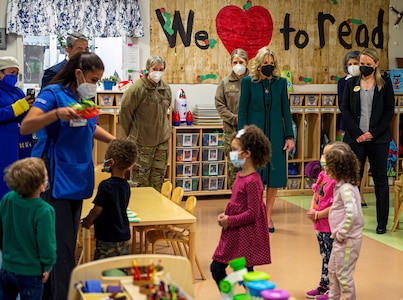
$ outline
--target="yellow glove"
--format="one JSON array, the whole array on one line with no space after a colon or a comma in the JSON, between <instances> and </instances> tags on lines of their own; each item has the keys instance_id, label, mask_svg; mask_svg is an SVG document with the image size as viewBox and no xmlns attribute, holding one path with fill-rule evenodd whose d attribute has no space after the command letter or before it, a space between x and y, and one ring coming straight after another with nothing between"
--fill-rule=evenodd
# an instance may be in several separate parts
<instances>
[{"instance_id":1,"label":"yellow glove","mask_svg":"<svg viewBox=\"0 0 403 300\"><path fill-rule=\"evenodd\" d=\"M12 104L12 108L16 117L20 115L29 110L30 107L28 101L24 98L21 99Z\"/></svg>"}]
</instances>

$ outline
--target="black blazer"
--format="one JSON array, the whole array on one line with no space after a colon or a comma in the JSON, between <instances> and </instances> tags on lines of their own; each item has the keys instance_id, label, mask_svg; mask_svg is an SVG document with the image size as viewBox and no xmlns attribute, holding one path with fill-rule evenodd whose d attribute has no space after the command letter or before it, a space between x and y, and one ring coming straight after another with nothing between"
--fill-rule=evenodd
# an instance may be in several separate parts
<instances>
[{"instance_id":1,"label":"black blazer","mask_svg":"<svg viewBox=\"0 0 403 300\"><path fill-rule=\"evenodd\" d=\"M372 108L370 119L369 130L373 137L372 142L375 143L388 143L392 140L392 136L390 128L390 123L394 114L394 109L395 101L392 83L389 77L381 77L386 81L384 86L380 91L376 85L375 87ZM343 94L342 105L342 116L345 123L345 131L344 142L351 144L363 133L359 127L361 110L360 99L360 91L354 91L354 87L360 86L360 75L347 80L345 89Z\"/></svg>"},{"instance_id":2,"label":"black blazer","mask_svg":"<svg viewBox=\"0 0 403 300\"><path fill-rule=\"evenodd\" d=\"M49 68L44 71L44 74L42 79L41 88L42 89L47 85L48 85L50 81L57 73L61 71L64 66L67 62L67 61L65 58L64 60L57 64Z\"/></svg>"}]
</instances>

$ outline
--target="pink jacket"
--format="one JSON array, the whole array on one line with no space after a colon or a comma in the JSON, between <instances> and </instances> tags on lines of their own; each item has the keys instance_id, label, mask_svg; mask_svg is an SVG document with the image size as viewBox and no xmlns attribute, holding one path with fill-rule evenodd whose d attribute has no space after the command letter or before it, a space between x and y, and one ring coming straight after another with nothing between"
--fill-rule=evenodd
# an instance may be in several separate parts
<instances>
[{"instance_id":1,"label":"pink jacket","mask_svg":"<svg viewBox=\"0 0 403 300\"><path fill-rule=\"evenodd\" d=\"M333 189L336 184L336 181L328 177L324 171L321 171L315 184L312 185L312 189L314 193L314 204L313 208L317 211L323 210L332 205L333 201ZM328 218L323 218L318 220L318 221L314 223L314 229L323 232L331 232L328 220Z\"/></svg>"},{"instance_id":2,"label":"pink jacket","mask_svg":"<svg viewBox=\"0 0 403 300\"><path fill-rule=\"evenodd\" d=\"M364 225L364 221L361 204L361 199L358 187L352 185L343 181L337 183L334 189L334 201L329 212L329 222L332 234L332 238L336 238L340 241L350 238L361 238Z\"/></svg>"}]
</instances>

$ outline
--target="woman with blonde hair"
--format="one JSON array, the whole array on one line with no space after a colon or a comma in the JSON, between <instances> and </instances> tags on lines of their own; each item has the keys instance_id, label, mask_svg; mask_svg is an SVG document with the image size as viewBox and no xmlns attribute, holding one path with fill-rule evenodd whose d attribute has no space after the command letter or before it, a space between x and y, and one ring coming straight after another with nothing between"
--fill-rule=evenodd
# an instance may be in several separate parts
<instances>
[{"instance_id":1,"label":"woman with blonde hair","mask_svg":"<svg viewBox=\"0 0 403 300\"><path fill-rule=\"evenodd\" d=\"M287 179L286 152L294 149L294 139L286 79L280 77L280 70L277 59L274 53L267 46L260 49L255 57L250 76L244 77L241 83L241 93L238 114L238 129L242 129L245 125L254 124L260 128L269 139L272 145L272 156L271 160L264 168L260 169L260 173L263 183L266 187L266 206L269 223L269 231L274 233L275 229L271 218L271 214L278 188L286 187Z\"/></svg>"},{"instance_id":2,"label":"woman with blonde hair","mask_svg":"<svg viewBox=\"0 0 403 300\"><path fill-rule=\"evenodd\" d=\"M342 113L345 124L345 132L344 141L351 146L351 148L357 156L360 163L360 177L362 178L366 158L368 158L373 179L376 199L377 223L376 234L385 234L389 212L389 190L387 174L387 162L389 150L389 145L392 138L392 134L390 128L390 123L394 114L394 94L391 79L381 75L379 53L374 49L368 48L361 51L359 58L361 76L353 77L347 81L342 102Z\"/></svg>"}]
</instances>

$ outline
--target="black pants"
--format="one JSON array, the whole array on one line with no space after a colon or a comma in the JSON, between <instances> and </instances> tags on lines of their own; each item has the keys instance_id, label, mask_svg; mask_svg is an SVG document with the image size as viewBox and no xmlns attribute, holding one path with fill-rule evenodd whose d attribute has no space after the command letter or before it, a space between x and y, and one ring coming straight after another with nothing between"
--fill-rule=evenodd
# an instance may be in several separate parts
<instances>
[{"instance_id":1,"label":"black pants","mask_svg":"<svg viewBox=\"0 0 403 300\"><path fill-rule=\"evenodd\" d=\"M389 210L389 189L387 173L387 163L389 148L389 143L378 144L368 141L369 142L357 143L355 142L350 145L352 149L358 157L361 166L360 171L360 178L362 178L366 158L368 158L370 165L370 171L374 181L374 187L376 199L376 207L378 228L386 228L388 220Z\"/></svg>"},{"instance_id":2,"label":"black pants","mask_svg":"<svg viewBox=\"0 0 403 300\"><path fill-rule=\"evenodd\" d=\"M57 252L57 260L50 274L49 279L45 285L43 297L44 300L60 300L68 298L68 293L70 277L72 271L75 266L75 251L77 239L77 234L81 216L82 202L81 200L64 200L52 198L50 190L43 193L42 198L44 199L54 207L56 214L56 230Z\"/></svg>"},{"instance_id":3,"label":"black pants","mask_svg":"<svg viewBox=\"0 0 403 300\"><path fill-rule=\"evenodd\" d=\"M228 264L221 263L216 261L213 261L210 266L210 270L212 274L212 276L216 283L219 288L219 282L222 280L227 276L226 269L228 265ZM249 273L253 271L253 266L251 267L246 267Z\"/></svg>"}]
</instances>

